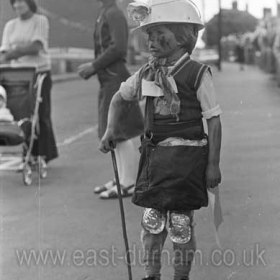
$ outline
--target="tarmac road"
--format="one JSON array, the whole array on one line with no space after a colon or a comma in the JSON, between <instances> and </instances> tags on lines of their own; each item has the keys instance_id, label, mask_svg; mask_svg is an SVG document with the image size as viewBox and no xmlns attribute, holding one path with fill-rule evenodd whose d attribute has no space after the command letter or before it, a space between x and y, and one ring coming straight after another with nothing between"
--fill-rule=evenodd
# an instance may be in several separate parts
<instances>
[{"instance_id":1,"label":"tarmac road","mask_svg":"<svg viewBox=\"0 0 280 280\"><path fill-rule=\"evenodd\" d=\"M109 155L104 156L97 149L98 144L96 132L98 83L95 78L86 82L78 80L55 84L53 92L53 119L61 157L50 164L48 178L41 182L34 174L34 184L29 187L23 187L20 174L12 172L1 172L0 181L1 240L0 245L0 280L111 280L127 279L118 201L103 201L93 194L93 186L113 177L112 166ZM240 73L238 65L224 64L223 72L214 74L219 100L223 110L222 120L223 128L222 166L223 178L221 192L224 220L219 232L223 250L217 247L208 208L198 211L196 215L196 231L198 250L191 276L193 280L279 280L280 251L279 246L280 194L279 189L280 173L279 133L280 121L280 92L274 80L254 67ZM128 232L132 254L134 280L144 277L141 265L140 225L141 209L131 204L128 197L125 204ZM167 239L166 249L163 261L163 280L172 279L172 257L171 242Z\"/></svg>"}]
</instances>

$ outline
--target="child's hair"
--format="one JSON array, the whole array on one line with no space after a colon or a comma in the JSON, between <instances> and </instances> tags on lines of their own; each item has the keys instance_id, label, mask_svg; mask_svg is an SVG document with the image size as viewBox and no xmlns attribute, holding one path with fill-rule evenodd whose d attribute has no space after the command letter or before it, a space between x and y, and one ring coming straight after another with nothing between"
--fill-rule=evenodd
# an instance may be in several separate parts
<instances>
[{"instance_id":1,"label":"child's hair","mask_svg":"<svg viewBox=\"0 0 280 280\"><path fill-rule=\"evenodd\" d=\"M186 50L190 55L195 47L198 37L198 26L194 24L178 24L174 23L176 24L166 24L166 26L170 31L174 33L176 39L180 46Z\"/></svg>"},{"instance_id":2,"label":"child's hair","mask_svg":"<svg viewBox=\"0 0 280 280\"><path fill-rule=\"evenodd\" d=\"M35 1L33 0L24 0L29 7L32 12L35 13L37 12L37 5ZM14 6L14 4L16 0L10 0L11 5Z\"/></svg>"}]
</instances>

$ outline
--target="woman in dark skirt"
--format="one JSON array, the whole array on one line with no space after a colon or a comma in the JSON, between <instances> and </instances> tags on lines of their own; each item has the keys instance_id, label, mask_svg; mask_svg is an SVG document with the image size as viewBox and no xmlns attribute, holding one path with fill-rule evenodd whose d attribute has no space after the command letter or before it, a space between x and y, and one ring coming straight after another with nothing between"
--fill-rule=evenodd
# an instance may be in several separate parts
<instances>
[{"instance_id":1,"label":"woman in dark skirt","mask_svg":"<svg viewBox=\"0 0 280 280\"><path fill-rule=\"evenodd\" d=\"M45 16L37 14L37 7L34 0L10 0L12 6L17 15L15 19L10 20L5 26L2 41L0 59L0 63L10 63L13 65L31 65L37 67L37 74L47 74L42 86L42 101L39 108L39 120L40 132L39 137L35 141L32 153L35 157L41 155L47 162L58 157L58 153L51 120L51 90L52 86L51 73L51 62L48 53L49 24L48 20Z\"/></svg>"}]
</instances>

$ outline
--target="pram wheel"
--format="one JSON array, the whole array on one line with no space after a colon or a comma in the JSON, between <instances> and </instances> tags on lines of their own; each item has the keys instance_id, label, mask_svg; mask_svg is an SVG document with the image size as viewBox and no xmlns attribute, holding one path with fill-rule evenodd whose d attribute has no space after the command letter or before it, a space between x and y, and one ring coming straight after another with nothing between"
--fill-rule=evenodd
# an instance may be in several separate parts
<instances>
[{"instance_id":1,"label":"pram wheel","mask_svg":"<svg viewBox=\"0 0 280 280\"><path fill-rule=\"evenodd\" d=\"M23 173L23 181L26 186L30 186L32 183L32 171L31 167L27 164L25 164L23 168L22 175Z\"/></svg>"},{"instance_id":2,"label":"pram wheel","mask_svg":"<svg viewBox=\"0 0 280 280\"><path fill-rule=\"evenodd\" d=\"M42 179L45 179L47 176L47 165L45 161L42 157L38 157L38 162L39 174Z\"/></svg>"}]
</instances>

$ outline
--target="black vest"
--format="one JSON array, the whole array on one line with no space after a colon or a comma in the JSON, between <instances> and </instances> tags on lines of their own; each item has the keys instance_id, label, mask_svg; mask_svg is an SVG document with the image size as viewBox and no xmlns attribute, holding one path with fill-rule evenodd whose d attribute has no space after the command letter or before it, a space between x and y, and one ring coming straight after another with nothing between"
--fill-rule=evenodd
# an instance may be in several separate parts
<instances>
[{"instance_id":1,"label":"black vest","mask_svg":"<svg viewBox=\"0 0 280 280\"><path fill-rule=\"evenodd\" d=\"M150 120L146 122L146 133L152 133L155 144L156 143L165 139L168 137L180 137L193 140L197 139L201 139L205 136L202 119L202 110L199 102L197 98L197 91L200 86L203 75L207 70L211 73L209 66L200 63L193 60L188 60L173 77L174 77L178 90L178 96L181 102L181 106L179 116L179 121L177 121L175 116L171 115L164 116L159 114L154 114ZM150 114L151 111L154 112L153 107L153 97L148 97L147 100L146 114Z\"/></svg>"}]
</instances>

